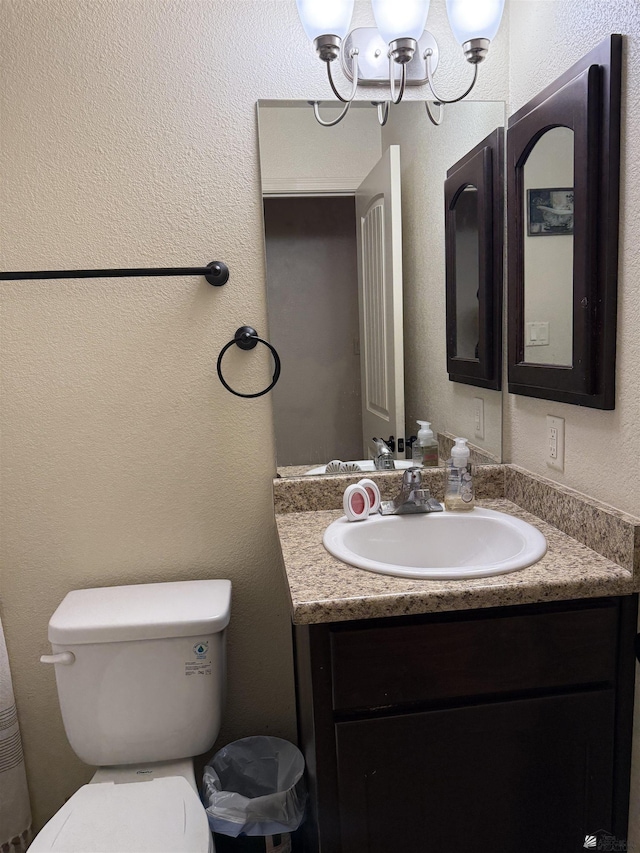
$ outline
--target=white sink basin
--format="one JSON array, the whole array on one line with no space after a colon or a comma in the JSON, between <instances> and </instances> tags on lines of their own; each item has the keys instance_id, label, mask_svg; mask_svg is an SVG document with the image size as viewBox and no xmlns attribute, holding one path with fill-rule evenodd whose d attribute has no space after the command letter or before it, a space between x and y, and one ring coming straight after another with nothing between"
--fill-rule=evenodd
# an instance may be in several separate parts
<instances>
[{"instance_id":1,"label":"white sink basin","mask_svg":"<svg viewBox=\"0 0 640 853\"><path fill-rule=\"evenodd\" d=\"M501 512L482 508L476 508L468 512L448 512L393 516L372 515L365 521L349 522L344 516L327 527L323 540L324 546L333 556L353 566L375 572L403 577L433 579L458 579L486 577L515 571L536 563L547 551L545 536L530 524Z\"/></svg>"},{"instance_id":2,"label":"white sink basin","mask_svg":"<svg viewBox=\"0 0 640 853\"><path fill-rule=\"evenodd\" d=\"M362 472L373 472L375 469L374 463L372 459L366 460L354 460L359 467ZM415 464L412 460L399 460L394 460L394 465L396 470L402 470L411 467ZM306 471L304 475L320 475L326 473L326 465L320 465Z\"/></svg>"}]
</instances>

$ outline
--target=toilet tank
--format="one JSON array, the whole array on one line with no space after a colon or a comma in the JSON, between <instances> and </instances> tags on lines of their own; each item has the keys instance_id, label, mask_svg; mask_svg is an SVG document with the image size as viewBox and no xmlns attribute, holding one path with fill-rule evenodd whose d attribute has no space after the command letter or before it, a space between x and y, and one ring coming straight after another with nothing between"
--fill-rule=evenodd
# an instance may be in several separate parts
<instances>
[{"instance_id":1,"label":"toilet tank","mask_svg":"<svg viewBox=\"0 0 640 853\"><path fill-rule=\"evenodd\" d=\"M55 663L57 687L64 726L70 745L82 761L97 766L155 762L190 757L210 750L219 732L225 680L225 635L230 616L231 584L229 580L203 580L76 590L68 594L50 619L48 636L54 653L71 652L70 663Z\"/></svg>"}]
</instances>

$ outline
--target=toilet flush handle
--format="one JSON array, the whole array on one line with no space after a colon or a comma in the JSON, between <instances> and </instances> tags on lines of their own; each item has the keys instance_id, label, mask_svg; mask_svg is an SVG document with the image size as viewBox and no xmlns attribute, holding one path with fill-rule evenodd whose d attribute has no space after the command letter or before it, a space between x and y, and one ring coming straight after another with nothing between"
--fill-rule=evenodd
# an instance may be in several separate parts
<instances>
[{"instance_id":1,"label":"toilet flush handle","mask_svg":"<svg viewBox=\"0 0 640 853\"><path fill-rule=\"evenodd\" d=\"M55 664L70 665L75 662L75 655L69 651L62 652L52 655L44 655L40 657L40 662L47 664Z\"/></svg>"}]
</instances>

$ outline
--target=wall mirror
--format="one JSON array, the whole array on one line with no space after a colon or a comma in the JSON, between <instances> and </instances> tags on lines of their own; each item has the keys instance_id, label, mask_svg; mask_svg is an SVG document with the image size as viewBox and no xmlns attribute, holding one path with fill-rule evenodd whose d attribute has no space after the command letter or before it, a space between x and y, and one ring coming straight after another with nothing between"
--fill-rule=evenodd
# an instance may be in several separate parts
<instances>
[{"instance_id":1,"label":"wall mirror","mask_svg":"<svg viewBox=\"0 0 640 853\"><path fill-rule=\"evenodd\" d=\"M497 390L501 389L503 258L503 128L497 128L447 171L445 186L447 368L450 380Z\"/></svg>"},{"instance_id":2,"label":"wall mirror","mask_svg":"<svg viewBox=\"0 0 640 853\"><path fill-rule=\"evenodd\" d=\"M621 66L622 36L612 35L509 118L507 139L509 286L509 392L610 410L615 407L615 369Z\"/></svg>"},{"instance_id":3,"label":"wall mirror","mask_svg":"<svg viewBox=\"0 0 640 853\"><path fill-rule=\"evenodd\" d=\"M417 418L430 421L446 456L452 436L466 436L475 449L475 462L502 461L502 399L500 391L449 382L446 357L445 240L444 182L449 169L498 127L504 127L504 102L465 102L445 107L443 123L436 128L429 120L424 103L410 100L394 107L384 128L379 125L377 106L364 102L355 103L345 121L331 128L318 126L308 101L260 101L258 107L261 173L264 210L269 336L282 358L282 376L273 394L278 472L281 476L323 472L331 460L366 462L373 453L372 437L393 438L397 467L405 463L405 439L417 433ZM322 103L323 118L338 114L338 104Z\"/></svg>"}]
</instances>

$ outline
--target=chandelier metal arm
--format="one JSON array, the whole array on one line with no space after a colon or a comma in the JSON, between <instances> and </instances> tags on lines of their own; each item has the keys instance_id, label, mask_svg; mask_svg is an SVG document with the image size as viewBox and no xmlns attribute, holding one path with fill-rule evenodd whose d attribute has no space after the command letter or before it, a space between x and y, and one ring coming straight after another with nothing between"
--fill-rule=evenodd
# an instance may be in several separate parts
<instances>
[{"instance_id":1,"label":"chandelier metal arm","mask_svg":"<svg viewBox=\"0 0 640 853\"><path fill-rule=\"evenodd\" d=\"M395 86L395 65L397 64L390 52L389 57L389 74L391 97L391 102L395 105L399 104L403 97L405 91L407 75L406 67L406 63L401 63L401 76L399 92L396 97Z\"/></svg>"},{"instance_id":2,"label":"chandelier metal arm","mask_svg":"<svg viewBox=\"0 0 640 853\"><path fill-rule=\"evenodd\" d=\"M346 115L351 105L351 101L345 103L345 106L338 117L330 121L326 121L321 118L319 111L319 102L316 101L311 102L313 108L315 117L318 123L324 127L331 127L337 125Z\"/></svg>"},{"instance_id":3,"label":"chandelier metal arm","mask_svg":"<svg viewBox=\"0 0 640 853\"><path fill-rule=\"evenodd\" d=\"M378 119L380 126L384 127L388 121L390 104L387 100L382 102L373 102L373 105L377 107Z\"/></svg>"},{"instance_id":4,"label":"chandelier metal arm","mask_svg":"<svg viewBox=\"0 0 640 853\"><path fill-rule=\"evenodd\" d=\"M427 114L430 121L436 126L440 126L443 119L443 115L444 105L438 101L434 101L432 105L440 107L436 118L431 109L432 104L428 101L425 101L425 105Z\"/></svg>"},{"instance_id":5,"label":"chandelier metal arm","mask_svg":"<svg viewBox=\"0 0 640 853\"><path fill-rule=\"evenodd\" d=\"M359 52L358 48L353 48L349 55L352 60L353 83L351 92L348 98L343 97L338 90L333 79L331 69L331 62L326 62L327 72L330 85L336 97L343 103L351 103L355 97L359 80L358 77L358 58Z\"/></svg>"},{"instance_id":6,"label":"chandelier metal arm","mask_svg":"<svg viewBox=\"0 0 640 853\"><path fill-rule=\"evenodd\" d=\"M436 91L434 87L433 76L431 68L431 58L432 52L430 48L425 51L424 56L426 63L427 76L428 82L436 102L442 104L449 104L456 103L464 99L473 89L476 83L478 75L478 64L474 64L474 73L472 81L469 87L463 94L456 98L448 99L441 97Z\"/></svg>"}]
</instances>

